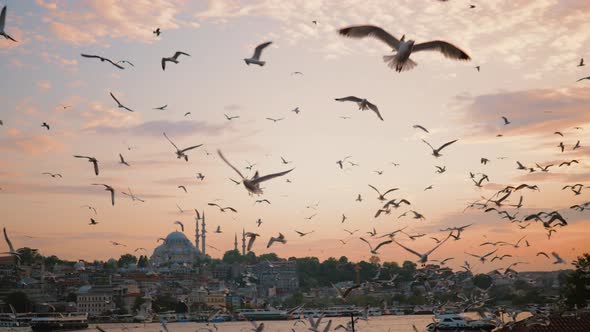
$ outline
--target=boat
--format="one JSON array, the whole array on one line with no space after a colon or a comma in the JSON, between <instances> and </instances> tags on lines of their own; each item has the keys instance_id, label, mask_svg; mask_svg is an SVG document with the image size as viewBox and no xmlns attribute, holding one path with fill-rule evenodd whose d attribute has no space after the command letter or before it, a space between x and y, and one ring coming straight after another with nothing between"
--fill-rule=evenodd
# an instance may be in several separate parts
<instances>
[{"instance_id":1,"label":"boat","mask_svg":"<svg viewBox=\"0 0 590 332\"><path fill-rule=\"evenodd\" d=\"M0 314L0 328L8 327L9 328L17 328L21 327L24 328L29 327L28 319L18 318L17 316L10 314Z\"/></svg>"},{"instance_id":2,"label":"boat","mask_svg":"<svg viewBox=\"0 0 590 332\"><path fill-rule=\"evenodd\" d=\"M232 320L232 316L228 314L216 314L215 316L208 320L208 322L212 323L216 323L227 322Z\"/></svg>"},{"instance_id":3,"label":"boat","mask_svg":"<svg viewBox=\"0 0 590 332\"><path fill-rule=\"evenodd\" d=\"M88 328L88 313L52 313L50 314L35 314L31 319L30 326L33 331L52 331L75 330L79 330Z\"/></svg>"},{"instance_id":4,"label":"boat","mask_svg":"<svg viewBox=\"0 0 590 332\"><path fill-rule=\"evenodd\" d=\"M496 326L490 322L483 320L472 320L464 317L457 314L452 314L446 313L444 314L435 314L435 322L428 325L427 330L428 332L451 331L478 331L478 332L482 331L489 332L496 328Z\"/></svg>"},{"instance_id":5,"label":"boat","mask_svg":"<svg viewBox=\"0 0 590 332\"><path fill-rule=\"evenodd\" d=\"M243 309L238 311L239 316L243 317L248 320L252 320L256 321L261 320L286 320L290 318L289 312L272 308L267 309Z\"/></svg>"}]
</instances>

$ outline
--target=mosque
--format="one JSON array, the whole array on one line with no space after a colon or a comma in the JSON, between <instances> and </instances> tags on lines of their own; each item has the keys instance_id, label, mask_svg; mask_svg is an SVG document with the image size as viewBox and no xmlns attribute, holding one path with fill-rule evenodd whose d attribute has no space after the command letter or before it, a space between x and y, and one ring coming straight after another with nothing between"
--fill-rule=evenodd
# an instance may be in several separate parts
<instances>
[{"instance_id":1,"label":"mosque","mask_svg":"<svg viewBox=\"0 0 590 332\"><path fill-rule=\"evenodd\" d=\"M195 217L195 224L196 228L195 235L195 243L193 244L186 236L183 232L175 231L167 235L164 242L155 248L150 259L153 266L172 268L184 266L191 266L196 262L199 257L207 256L206 249L207 249L206 240L206 221L204 210L201 218ZM246 255L246 241L245 232L243 229L242 236L242 254ZM235 234L234 249L238 251L238 238ZM201 231L199 229L199 221L202 220Z\"/></svg>"}]
</instances>

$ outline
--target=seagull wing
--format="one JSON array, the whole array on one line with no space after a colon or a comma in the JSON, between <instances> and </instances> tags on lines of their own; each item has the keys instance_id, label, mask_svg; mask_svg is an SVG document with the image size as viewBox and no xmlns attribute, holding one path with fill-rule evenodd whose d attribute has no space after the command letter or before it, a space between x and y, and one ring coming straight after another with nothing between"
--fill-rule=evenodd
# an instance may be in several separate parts
<instances>
[{"instance_id":1,"label":"seagull wing","mask_svg":"<svg viewBox=\"0 0 590 332\"><path fill-rule=\"evenodd\" d=\"M168 137L165 132L163 134L166 139L179 151L181 150L168 138Z\"/></svg>"},{"instance_id":2,"label":"seagull wing","mask_svg":"<svg viewBox=\"0 0 590 332\"><path fill-rule=\"evenodd\" d=\"M444 144L440 147L439 147L438 151L440 152L442 150L446 147L456 142L458 140L454 140L449 142L448 142Z\"/></svg>"},{"instance_id":3,"label":"seagull wing","mask_svg":"<svg viewBox=\"0 0 590 332\"><path fill-rule=\"evenodd\" d=\"M378 39L387 44L392 48L397 50L399 46L400 41L396 38L381 28L376 26L368 25L364 25L360 26L355 26L344 28L339 30L339 33L344 36L355 38L373 37Z\"/></svg>"},{"instance_id":4,"label":"seagull wing","mask_svg":"<svg viewBox=\"0 0 590 332\"><path fill-rule=\"evenodd\" d=\"M346 289L342 295L342 298L346 298L350 293L351 291L355 289L360 288L360 284L357 284L351 287Z\"/></svg>"},{"instance_id":5,"label":"seagull wing","mask_svg":"<svg viewBox=\"0 0 590 332\"><path fill-rule=\"evenodd\" d=\"M471 59L468 54L467 54L456 46L445 41L435 40L436 41L431 41L414 45L412 52L427 51L438 51L442 53L446 57L452 59L459 60L463 60L467 61Z\"/></svg>"},{"instance_id":6,"label":"seagull wing","mask_svg":"<svg viewBox=\"0 0 590 332\"><path fill-rule=\"evenodd\" d=\"M384 196L388 194L390 192L392 192L397 190L400 188L393 188L388 190L382 195Z\"/></svg>"},{"instance_id":7,"label":"seagull wing","mask_svg":"<svg viewBox=\"0 0 590 332\"><path fill-rule=\"evenodd\" d=\"M379 248L385 245L389 244L393 242L393 240L388 240L383 242L382 242L377 245L374 250L375 252L378 251Z\"/></svg>"},{"instance_id":8,"label":"seagull wing","mask_svg":"<svg viewBox=\"0 0 590 332\"><path fill-rule=\"evenodd\" d=\"M357 103L362 101L362 99L354 96L349 96L347 97L337 98L334 100L342 102L346 101L350 101L355 102Z\"/></svg>"},{"instance_id":9,"label":"seagull wing","mask_svg":"<svg viewBox=\"0 0 590 332\"><path fill-rule=\"evenodd\" d=\"M99 174L98 161L96 160L91 160L93 164L95 175L98 176Z\"/></svg>"},{"instance_id":10,"label":"seagull wing","mask_svg":"<svg viewBox=\"0 0 590 332\"><path fill-rule=\"evenodd\" d=\"M429 133L429 131L424 127L420 125L413 125L413 128L420 129L427 133Z\"/></svg>"},{"instance_id":11,"label":"seagull wing","mask_svg":"<svg viewBox=\"0 0 590 332\"><path fill-rule=\"evenodd\" d=\"M273 178L279 177L287 174L291 172L294 168L289 170L277 173L270 174L260 177L257 178L251 181L253 182L254 184L263 182L269 180Z\"/></svg>"},{"instance_id":12,"label":"seagull wing","mask_svg":"<svg viewBox=\"0 0 590 332\"><path fill-rule=\"evenodd\" d=\"M107 58L103 58L114 66L120 69L124 69L122 70L126 69L124 67L119 65L111 60Z\"/></svg>"},{"instance_id":13,"label":"seagull wing","mask_svg":"<svg viewBox=\"0 0 590 332\"><path fill-rule=\"evenodd\" d=\"M174 54L173 58L176 59L181 55L190 56L190 54L180 51L178 51Z\"/></svg>"},{"instance_id":14,"label":"seagull wing","mask_svg":"<svg viewBox=\"0 0 590 332\"><path fill-rule=\"evenodd\" d=\"M111 96L116 102L119 106L123 106L122 105L119 101L114 95L112 92L109 92Z\"/></svg>"},{"instance_id":15,"label":"seagull wing","mask_svg":"<svg viewBox=\"0 0 590 332\"><path fill-rule=\"evenodd\" d=\"M451 234L448 235L450 236L448 236L434 247L424 255L429 256L433 252L439 247L447 241L451 236Z\"/></svg>"},{"instance_id":16,"label":"seagull wing","mask_svg":"<svg viewBox=\"0 0 590 332\"><path fill-rule=\"evenodd\" d=\"M262 44L261 44L256 47L252 58L259 60L263 50L271 44L273 43L271 42L266 42Z\"/></svg>"},{"instance_id":17,"label":"seagull wing","mask_svg":"<svg viewBox=\"0 0 590 332\"><path fill-rule=\"evenodd\" d=\"M422 257L422 255L414 250L409 248L394 240L392 241L407 251L419 257Z\"/></svg>"},{"instance_id":18,"label":"seagull wing","mask_svg":"<svg viewBox=\"0 0 590 332\"><path fill-rule=\"evenodd\" d=\"M169 61L165 58L162 58L161 61L161 65L163 70L165 70L165 65L166 61Z\"/></svg>"},{"instance_id":19,"label":"seagull wing","mask_svg":"<svg viewBox=\"0 0 590 332\"><path fill-rule=\"evenodd\" d=\"M102 59L102 57L95 55L85 54L81 54L82 57L91 58L95 58ZM3 28L3 24L0 23L0 30L4 29ZM3 22L3 18L5 17L1 17L0 20L0 22L4 23ZM3 10L2 14L6 13Z\"/></svg>"},{"instance_id":20,"label":"seagull wing","mask_svg":"<svg viewBox=\"0 0 590 332\"><path fill-rule=\"evenodd\" d=\"M243 179L245 179L245 178L239 170L235 167L225 158L220 150L217 150L217 152L220 158L229 166Z\"/></svg>"},{"instance_id":21,"label":"seagull wing","mask_svg":"<svg viewBox=\"0 0 590 332\"><path fill-rule=\"evenodd\" d=\"M0 31L4 31L5 26L6 14L7 8L8 7L4 6L0 14Z\"/></svg>"},{"instance_id":22,"label":"seagull wing","mask_svg":"<svg viewBox=\"0 0 590 332\"><path fill-rule=\"evenodd\" d=\"M366 243L367 243L370 248L371 251L373 251L373 249L371 243L369 242L365 239L361 237L360 236L360 240L361 240Z\"/></svg>"},{"instance_id":23,"label":"seagull wing","mask_svg":"<svg viewBox=\"0 0 590 332\"><path fill-rule=\"evenodd\" d=\"M10 253L15 253L15 251L11 241L10 240L7 234L6 228L3 229L3 230L5 241L6 241L10 251Z\"/></svg>"},{"instance_id":24,"label":"seagull wing","mask_svg":"<svg viewBox=\"0 0 590 332\"><path fill-rule=\"evenodd\" d=\"M428 145L433 151L435 150L430 143L429 144L426 140L422 139L422 141Z\"/></svg>"},{"instance_id":25,"label":"seagull wing","mask_svg":"<svg viewBox=\"0 0 590 332\"><path fill-rule=\"evenodd\" d=\"M381 194L377 188L369 184L368 186L377 192L379 196L383 196L385 195L381 195Z\"/></svg>"},{"instance_id":26,"label":"seagull wing","mask_svg":"<svg viewBox=\"0 0 590 332\"><path fill-rule=\"evenodd\" d=\"M384 120L381 115L379 111L377 106L369 102L367 102L368 107L373 111L374 111L380 120L384 121Z\"/></svg>"},{"instance_id":27,"label":"seagull wing","mask_svg":"<svg viewBox=\"0 0 590 332\"><path fill-rule=\"evenodd\" d=\"M179 152L185 152L199 147L203 145L204 144L200 144L198 145L192 146L184 149Z\"/></svg>"}]
</instances>

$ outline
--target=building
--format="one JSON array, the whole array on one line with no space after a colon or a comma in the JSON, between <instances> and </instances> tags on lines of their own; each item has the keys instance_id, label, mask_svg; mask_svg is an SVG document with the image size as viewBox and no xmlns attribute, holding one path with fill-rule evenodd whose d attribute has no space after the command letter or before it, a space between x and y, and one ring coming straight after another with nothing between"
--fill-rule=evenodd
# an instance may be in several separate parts
<instances>
[{"instance_id":1,"label":"building","mask_svg":"<svg viewBox=\"0 0 590 332\"><path fill-rule=\"evenodd\" d=\"M195 247L182 232L175 231L169 234L165 239L164 243L154 249L154 251L150 259L152 264L158 267L171 267L175 265L181 266L187 264L192 265L195 261L199 253Z\"/></svg>"},{"instance_id":2,"label":"building","mask_svg":"<svg viewBox=\"0 0 590 332\"><path fill-rule=\"evenodd\" d=\"M99 316L116 309L113 296L114 295L112 287L104 287L82 286L77 293L77 311L87 313L91 316Z\"/></svg>"},{"instance_id":3,"label":"building","mask_svg":"<svg viewBox=\"0 0 590 332\"><path fill-rule=\"evenodd\" d=\"M296 261L276 261L274 262L262 262L252 267L253 272L256 276L260 287L261 295L267 295L271 289L274 294L279 295L288 294L299 289L299 282L296 269Z\"/></svg>"}]
</instances>

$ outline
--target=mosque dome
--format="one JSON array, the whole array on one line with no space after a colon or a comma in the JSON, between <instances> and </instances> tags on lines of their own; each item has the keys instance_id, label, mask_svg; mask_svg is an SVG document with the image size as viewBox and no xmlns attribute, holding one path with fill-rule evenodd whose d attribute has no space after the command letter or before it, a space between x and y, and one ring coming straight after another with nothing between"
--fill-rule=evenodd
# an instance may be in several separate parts
<instances>
[{"instance_id":1,"label":"mosque dome","mask_svg":"<svg viewBox=\"0 0 590 332\"><path fill-rule=\"evenodd\" d=\"M165 238L165 242L155 248L151 258L152 263L158 266L170 266L173 264L192 264L196 257L197 250L191 241L181 232L176 231L171 233Z\"/></svg>"}]
</instances>

